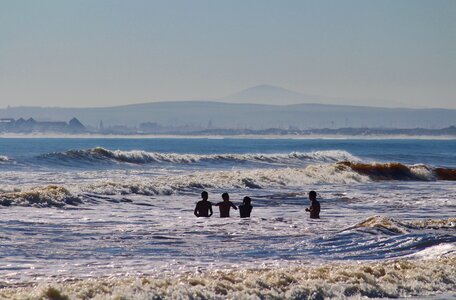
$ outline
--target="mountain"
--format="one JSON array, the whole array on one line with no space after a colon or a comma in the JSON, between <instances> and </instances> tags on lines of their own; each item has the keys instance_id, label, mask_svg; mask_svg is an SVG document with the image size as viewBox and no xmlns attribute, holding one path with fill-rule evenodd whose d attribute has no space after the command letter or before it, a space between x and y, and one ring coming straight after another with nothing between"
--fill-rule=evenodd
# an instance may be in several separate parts
<instances>
[{"instance_id":1,"label":"mountain","mask_svg":"<svg viewBox=\"0 0 456 300\"><path fill-rule=\"evenodd\" d=\"M219 99L223 102L232 103L270 104L268 105L284 105L310 103L338 103L342 99L309 94L305 94L285 89L280 87L269 85L259 85L257 86L251 87L232 95Z\"/></svg>"},{"instance_id":2,"label":"mountain","mask_svg":"<svg viewBox=\"0 0 456 300\"><path fill-rule=\"evenodd\" d=\"M233 103L244 103L259 104L280 105L303 104L307 103L354 105L363 106L367 103L373 100L367 101L364 99L350 99L338 97L330 97L326 96L302 93L271 85L256 85L258 86L251 87L235 94L218 99L222 102ZM397 101L387 100L383 99L378 101L378 98L376 102L381 102L383 107L393 108L402 107L405 105Z\"/></svg>"},{"instance_id":3,"label":"mountain","mask_svg":"<svg viewBox=\"0 0 456 300\"><path fill-rule=\"evenodd\" d=\"M85 125L96 127L101 123L106 127L118 125L138 127L142 123L148 123L163 126L207 128L210 123L210 128L246 128L250 129L281 128L293 127L302 129L317 128L367 127L396 128L445 128L456 124L456 110L446 109L418 109L388 108L326 104L320 103L349 103L342 99L300 93L269 85L259 85L245 90L230 96L213 101L182 101L145 103L111 107L89 108L35 107L10 107L0 110L0 118L33 118L40 121L66 121L76 117Z\"/></svg>"}]
</instances>

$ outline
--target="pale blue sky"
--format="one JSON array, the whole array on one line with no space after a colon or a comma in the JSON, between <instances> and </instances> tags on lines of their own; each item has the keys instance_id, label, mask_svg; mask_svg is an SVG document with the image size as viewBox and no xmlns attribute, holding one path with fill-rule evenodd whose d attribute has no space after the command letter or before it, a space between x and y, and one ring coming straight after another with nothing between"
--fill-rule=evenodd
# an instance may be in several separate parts
<instances>
[{"instance_id":1,"label":"pale blue sky","mask_svg":"<svg viewBox=\"0 0 456 300\"><path fill-rule=\"evenodd\" d=\"M357 99L366 105L382 106L381 98L406 107L441 107L456 108L456 1L429 0L333 1L273 1L261 0L199 1L146 1L134 0L126 1L0 0L0 107L26 105L55 106L104 106L163 100L201 99L226 96L248 87L260 84L270 84L306 93Z\"/></svg>"}]
</instances>

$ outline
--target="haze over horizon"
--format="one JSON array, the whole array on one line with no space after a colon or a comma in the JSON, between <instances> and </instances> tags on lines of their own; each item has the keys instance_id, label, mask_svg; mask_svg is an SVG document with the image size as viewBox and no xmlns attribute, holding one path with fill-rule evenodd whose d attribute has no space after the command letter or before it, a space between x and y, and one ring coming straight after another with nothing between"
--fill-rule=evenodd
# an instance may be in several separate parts
<instances>
[{"instance_id":1,"label":"haze over horizon","mask_svg":"<svg viewBox=\"0 0 456 300\"><path fill-rule=\"evenodd\" d=\"M456 108L456 1L450 1L293 1L228 1L224 2L202 1L153 1L137 0L128 2L113 0L87 1L11 1L0 1L0 107L15 106L70 107L106 107L160 101L193 100L212 100L247 103L286 104L309 102L329 104L418 108ZM249 88L259 86L284 88L289 97L287 101L274 99L274 89L265 89L262 99L249 96Z\"/></svg>"}]
</instances>

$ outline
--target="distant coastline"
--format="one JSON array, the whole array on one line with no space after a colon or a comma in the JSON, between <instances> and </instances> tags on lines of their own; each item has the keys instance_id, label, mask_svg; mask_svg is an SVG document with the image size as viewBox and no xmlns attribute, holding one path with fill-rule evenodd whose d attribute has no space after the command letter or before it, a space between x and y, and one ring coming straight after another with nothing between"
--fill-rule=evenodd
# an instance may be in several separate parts
<instances>
[{"instance_id":1,"label":"distant coastline","mask_svg":"<svg viewBox=\"0 0 456 300\"><path fill-rule=\"evenodd\" d=\"M350 140L385 140L389 139L432 140L456 140L456 135L318 135L314 134L302 135L287 134L285 135L263 134L257 134L221 135L200 135L178 134L93 134L89 133L81 134L61 134L43 133L21 134L4 134L0 134L0 139L12 139L16 138L21 139L59 138L76 139L326 139L341 140L345 139Z\"/></svg>"}]
</instances>

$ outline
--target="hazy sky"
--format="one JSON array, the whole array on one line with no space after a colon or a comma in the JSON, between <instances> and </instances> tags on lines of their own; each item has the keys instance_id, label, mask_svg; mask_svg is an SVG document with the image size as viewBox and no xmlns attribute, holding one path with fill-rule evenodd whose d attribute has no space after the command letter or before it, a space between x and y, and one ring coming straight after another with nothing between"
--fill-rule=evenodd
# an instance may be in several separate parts
<instances>
[{"instance_id":1,"label":"hazy sky","mask_svg":"<svg viewBox=\"0 0 456 300\"><path fill-rule=\"evenodd\" d=\"M360 99L367 105L382 105L381 99L391 100L401 106L416 107L441 107L456 108L456 1L429 0L329 1L206 0L158 1L44 0L36 1L0 0L0 107L26 105L55 106L104 106L162 100L178 100L222 97L259 84L270 84L305 93Z\"/></svg>"}]
</instances>

